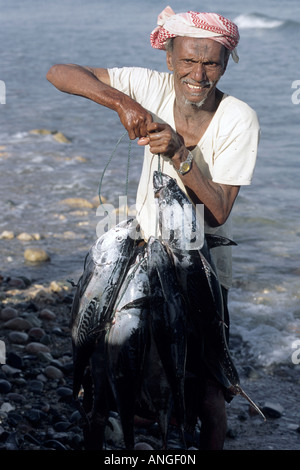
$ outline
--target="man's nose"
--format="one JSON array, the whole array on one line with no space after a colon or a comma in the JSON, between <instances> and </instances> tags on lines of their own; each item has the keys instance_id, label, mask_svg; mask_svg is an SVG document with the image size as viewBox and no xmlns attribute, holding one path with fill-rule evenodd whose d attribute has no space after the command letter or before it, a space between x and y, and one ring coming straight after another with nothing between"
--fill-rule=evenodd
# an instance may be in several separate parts
<instances>
[{"instance_id":1,"label":"man's nose","mask_svg":"<svg viewBox=\"0 0 300 470\"><path fill-rule=\"evenodd\" d=\"M200 82L207 79L205 68L203 64L199 62L195 63L192 71L191 76L195 81Z\"/></svg>"}]
</instances>

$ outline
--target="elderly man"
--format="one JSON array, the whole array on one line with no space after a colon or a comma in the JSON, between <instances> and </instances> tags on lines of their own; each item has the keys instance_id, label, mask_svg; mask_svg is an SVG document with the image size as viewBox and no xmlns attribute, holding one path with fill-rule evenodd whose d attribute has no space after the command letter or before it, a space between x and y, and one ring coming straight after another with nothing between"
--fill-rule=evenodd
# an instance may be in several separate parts
<instances>
[{"instance_id":1,"label":"elderly man","mask_svg":"<svg viewBox=\"0 0 300 470\"><path fill-rule=\"evenodd\" d=\"M203 204L205 209L205 230L209 233L216 233L230 238L230 213L241 185L250 185L255 164L259 137L259 125L256 114L247 104L220 91L216 86L225 72L230 55L238 62L236 49L239 39L238 28L234 23L218 14L191 12L175 14L169 6L158 17L158 25L151 34L151 47L166 50L167 66L171 73L165 73L139 68L115 68L111 69L84 67L73 65L54 65L49 71L46 78L60 90L72 94L83 96L117 112L131 139L138 139L139 145L145 146L143 167L136 199L139 220L145 240L157 233L156 219L152 181L152 172L158 168L158 155L160 155L162 171L177 180L180 186L195 204ZM223 385L208 375L201 397L201 402L196 412L201 419L201 434L199 446L203 449L222 449L226 432L225 400L230 400ZM224 295L225 308L227 300L227 291L231 284L231 252L229 246L214 248L213 254Z\"/></svg>"}]
</instances>

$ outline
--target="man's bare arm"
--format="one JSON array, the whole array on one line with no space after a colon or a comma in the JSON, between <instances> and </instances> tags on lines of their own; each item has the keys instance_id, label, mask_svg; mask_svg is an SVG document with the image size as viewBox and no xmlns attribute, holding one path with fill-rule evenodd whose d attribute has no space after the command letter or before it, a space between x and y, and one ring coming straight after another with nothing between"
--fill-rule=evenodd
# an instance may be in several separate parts
<instances>
[{"instance_id":1,"label":"man's bare arm","mask_svg":"<svg viewBox=\"0 0 300 470\"><path fill-rule=\"evenodd\" d=\"M204 204L205 208L205 219L211 227L216 227L225 223L232 209L235 200L239 192L240 186L227 185L216 183L204 176L196 164L193 164L191 170L185 175L178 175L182 180L191 199L196 204ZM154 154L162 154L168 157L172 160L174 167L178 170L181 162L186 160L189 152L184 143L183 139L169 125L152 122L148 127L148 137L140 139L139 144L144 145L150 144L150 151Z\"/></svg>"},{"instance_id":2,"label":"man's bare arm","mask_svg":"<svg viewBox=\"0 0 300 470\"><path fill-rule=\"evenodd\" d=\"M109 75L107 69L103 68L97 68L85 67L73 64L58 64L51 67L47 74L47 79L60 91L84 97L113 110L117 112L121 122L128 132L130 139L136 139L147 135L147 126L152 120L152 116L142 106L125 94L111 87Z\"/></svg>"}]
</instances>

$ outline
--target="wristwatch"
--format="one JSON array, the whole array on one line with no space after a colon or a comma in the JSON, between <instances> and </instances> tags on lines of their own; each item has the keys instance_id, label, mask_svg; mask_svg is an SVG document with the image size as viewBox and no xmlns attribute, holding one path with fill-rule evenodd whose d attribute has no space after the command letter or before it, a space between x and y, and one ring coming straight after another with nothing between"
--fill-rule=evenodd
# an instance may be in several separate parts
<instances>
[{"instance_id":1,"label":"wristwatch","mask_svg":"<svg viewBox=\"0 0 300 470\"><path fill-rule=\"evenodd\" d=\"M192 164L193 156L190 150L187 159L183 162L181 162L179 169L176 171L182 175L183 175L190 171Z\"/></svg>"}]
</instances>

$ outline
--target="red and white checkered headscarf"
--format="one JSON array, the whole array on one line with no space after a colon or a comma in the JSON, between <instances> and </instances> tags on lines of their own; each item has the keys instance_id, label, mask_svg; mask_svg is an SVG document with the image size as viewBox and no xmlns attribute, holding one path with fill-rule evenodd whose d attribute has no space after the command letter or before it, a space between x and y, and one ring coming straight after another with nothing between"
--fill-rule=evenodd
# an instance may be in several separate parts
<instances>
[{"instance_id":1,"label":"red and white checkered headscarf","mask_svg":"<svg viewBox=\"0 0 300 470\"><path fill-rule=\"evenodd\" d=\"M157 21L158 26L153 30L150 36L150 41L153 48L160 49L165 49L166 40L178 36L182 36L200 38L210 38L222 44L231 51L232 56L235 63L239 60L236 49L240 37L237 25L228 19L216 13L202 13L191 11L184 13L175 14L171 7L167 6L160 14Z\"/></svg>"}]
</instances>

